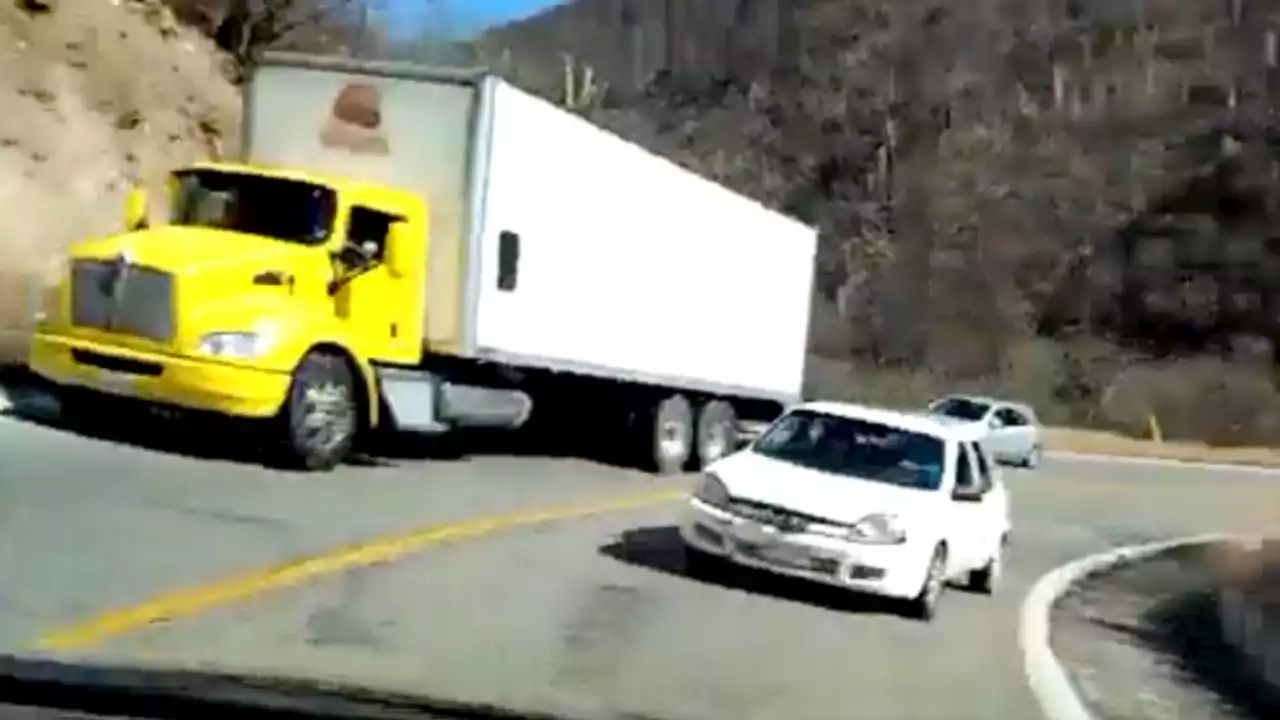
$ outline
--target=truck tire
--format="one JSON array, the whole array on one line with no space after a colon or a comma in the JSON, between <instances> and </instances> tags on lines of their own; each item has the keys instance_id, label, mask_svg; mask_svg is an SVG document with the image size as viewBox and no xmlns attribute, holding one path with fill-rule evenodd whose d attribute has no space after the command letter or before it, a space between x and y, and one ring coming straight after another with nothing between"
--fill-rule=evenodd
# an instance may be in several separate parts
<instances>
[{"instance_id":1,"label":"truck tire","mask_svg":"<svg viewBox=\"0 0 1280 720\"><path fill-rule=\"evenodd\" d=\"M736 414L732 405L724 400L711 400L704 404L699 412L696 433L696 457L698 469L704 469L721 458L733 452L737 445Z\"/></svg>"},{"instance_id":2,"label":"truck tire","mask_svg":"<svg viewBox=\"0 0 1280 720\"><path fill-rule=\"evenodd\" d=\"M284 463L298 469L314 471L330 470L343 462L354 446L359 425L359 409L354 377L345 359L333 353L313 352L305 356L294 371L291 385L282 413L284 436Z\"/></svg>"},{"instance_id":3,"label":"truck tire","mask_svg":"<svg viewBox=\"0 0 1280 720\"><path fill-rule=\"evenodd\" d=\"M677 394L666 398L657 405L653 414L652 435L652 452L653 466L659 475L670 475L682 472L691 457L694 437L693 414L689 401L682 395Z\"/></svg>"}]
</instances>

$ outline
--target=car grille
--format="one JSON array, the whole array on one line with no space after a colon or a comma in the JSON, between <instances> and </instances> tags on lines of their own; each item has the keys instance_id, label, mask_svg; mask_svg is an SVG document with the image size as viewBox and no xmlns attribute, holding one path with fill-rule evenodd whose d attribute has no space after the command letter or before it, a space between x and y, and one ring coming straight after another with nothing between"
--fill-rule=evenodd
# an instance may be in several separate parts
<instances>
[{"instance_id":1,"label":"car grille","mask_svg":"<svg viewBox=\"0 0 1280 720\"><path fill-rule=\"evenodd\" d=\"M777 506L748 500L734 499L731 503L729 509L732 514L765 525L771 526L787 532L799 532L814 524L827 525L838 524L831 520L819 517L796 512Z\"/></svg>"},{"instance_id":2,"label":"car grille","mask_svg":"<svg viewBox=\"0 0 1280 720\"><path fill-rule=\"evenodd\" d=\"M169 342L175 335L173 311L173 278L170 274L149 268L130 264L122 267L111 261L83 260L74 262L71 281L71 321L74 326L99 329L136 336L160 342Z\"/></svg>"}]
</instances>

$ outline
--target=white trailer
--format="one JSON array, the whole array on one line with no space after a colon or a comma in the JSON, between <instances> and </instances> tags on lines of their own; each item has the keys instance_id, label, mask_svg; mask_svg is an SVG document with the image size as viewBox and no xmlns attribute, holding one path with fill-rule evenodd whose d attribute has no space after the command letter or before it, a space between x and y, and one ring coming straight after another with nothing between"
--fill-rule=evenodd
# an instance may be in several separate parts
<instances>
[{"instance_id":1,"label":"white trailer","mask_svg":"<svg viewBox=\"0 0 1280 720\"><path fill-rule=\"evenodd\" d=\"M817 239L817 231L663 159L485 71L463 71L275 54L254 74L246 94L244 145L249 161L416 189L429 203L430 220L423 358L420 368L380 368L384 397L400 428L428 433L477 424L521 424L527 417L551 419L555 432L629 428L654 465L665 471L715 459L732 445L736 419L769 416L801 395ZM326 154L316 141L343 90L354 85L376 88L377 138L389 152L359 156Z\"/></svg>"}]
</instances>

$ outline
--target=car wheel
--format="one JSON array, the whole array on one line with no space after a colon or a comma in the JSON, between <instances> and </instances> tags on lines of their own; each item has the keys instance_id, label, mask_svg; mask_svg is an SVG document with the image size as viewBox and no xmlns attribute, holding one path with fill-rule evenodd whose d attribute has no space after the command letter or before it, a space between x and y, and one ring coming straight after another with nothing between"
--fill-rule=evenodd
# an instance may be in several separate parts
<instances>
[{"instance_id":1,"label":"car wheel","mask_svg":"<svg viewBox=\"0 0 1280 720\"><path fill-rule=\"evenodd\" d=\"M935 617L938 605L945 590L947 579L947 551L945 546L940 544L936 548L931 558L924 583L918 595L908 602L907 611L909 616L918 620L929 621Z\"/></svg>"},{"instance_id":2,"label":"car wheel","mask_svg":"<svg viewBox=\"0 0 1280 720\"><path fill-rule=\"evenodd\" d=\"M342 462L352 450L357 435L359 414L354 376L344 358L328 353L312 353L307 355L294 371L292 383L282 413L285 433L284 464L300 469L317 471L331 470Z\"/></svg>"},{"instance_id":3,"label":"car wheel","mask_svg":"<svg viewBox=\"0 0 1280 720\"><path fill-rule=\"evenodd\" d=\"M696 431L696 458L699 468L705 468L734 450L736 446L736 419L733 406L722 400L711 400L702 407L699 413Z\"/></svg>"},{"instance_id":4,"label":"car wheel","mask_svg":"<svg viewBox=\"0 0 1280 720\"><path fill-rule=\"evenodd\" d=\"M1024 468L1033 469L1039 465L1041 459L1042 451L1040 445L1034 445L1031 449L1021 463Z\"/></svg>"},{"instance_id":5,"label":"car wheel","mask_svg":"<svg viewBox=\"0 0 1280 720\"><path fill-rule=\"evenodd\" d=\"M1003 566L1003 554L1006 543L1003 538L994 554L983 568L970 572L968 578L967 589L973 592L988 595L994 594L999 584Z\"/></svg>"}]
</instances>

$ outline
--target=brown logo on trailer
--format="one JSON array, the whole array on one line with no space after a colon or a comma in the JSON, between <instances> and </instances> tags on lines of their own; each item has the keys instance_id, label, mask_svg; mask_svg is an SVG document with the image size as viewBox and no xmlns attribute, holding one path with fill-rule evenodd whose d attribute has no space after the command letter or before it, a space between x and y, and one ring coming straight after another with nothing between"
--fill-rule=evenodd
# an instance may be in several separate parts
<instances>
[{"instance_id":1,"label":"brown logo on trailer","mask_svg":"<svg viewBox=\"0 0 1280 720\"><path fill-rule=\"evenodd\" d=\"M381 94L378 88L372 85L357 82L345 85L334 98L330 114L319 137L321 146L330 149L337 149L364 155L389 155L389 143L382 128Z\"/></svg>"}]
</instances>

